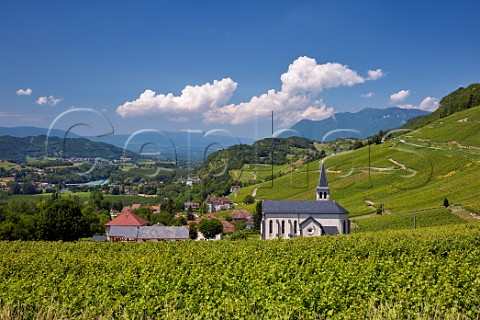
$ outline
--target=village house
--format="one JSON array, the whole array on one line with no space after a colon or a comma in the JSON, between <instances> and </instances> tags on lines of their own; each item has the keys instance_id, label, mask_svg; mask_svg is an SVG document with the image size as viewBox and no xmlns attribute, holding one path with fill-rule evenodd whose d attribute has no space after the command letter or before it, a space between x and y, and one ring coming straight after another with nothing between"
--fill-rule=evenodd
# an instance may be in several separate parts
<instances>
[{"instance_id":1,"label":"village house","mask_svg":"<svg viewBox=\"0 0 480 320\"><path fill-rule=\"evenodd\" d=\"M201 179L197 177L195 178L191 178L189 177L185 182L187 186L192 186L197 183L201 182Z\"/></svg>"},{"instance_id":2,"label":"village house","mask_svg":"<svg viewBox=\"0 0 480 320\"><path fill-rule=\"evenodd\" d=\"M200 203L196 202L185 202L184 205L184 210L187 211L189 207L192 207L193 210L198 210L200 206Z\"/></svg>"},{"instance_id":3,"label":"village house","mask_svg":"<svg viewBox=\"0 0 480 320\"><path fill-rule=\"evenodd\" d=\"M328 184L324 163L322 165L318 185L316 189L316 201L286 200L276 200L278 201L267 200L262 202L261 239L286 238L293 238L301 236L317 236L337 234L346 234L350 233L350 221L348 218L348 211L334 201L330 201L330 191Z\"/></svg>"},{"instance_id":4,"label":"village house","mask_svg":"<svg viewBox=\"0 0 480 320\"><path fill-rule=\"evenodd\" d=\"M230 193L236 192L237 191L241 189L241 186L237 185L232 185L230 188Z\"/></svg>"},{"instance_id":5,"label":"village house","mask_svg":"<svg viewBox=\"0 0 480 320\"><path fill-rule=\"evenodd\" d=\"M188 228L182 227L148 226L149 222L127 210L114 219L105 224L107 236L107 240L111 242L116 242L120 241L125 242L135 242L158 241L180 241L189 239L189 232Z\"/></svg>"},{"instance_id":6,"label":"village house","mask_svg":"<svg viewBox=\"0 0 480 320\"><path fill-rule=\"evenodd\" d=\"M227 210L232 206L232 202L228 199L228 197L223 196L219 197L214 196L210 197L209 197L205 200L205 204L206 202L208 208L208 212L210 213Z\"/></svg>"},{"instance_id":7,"label":"village house","mask_svg":"<svg viewBox=\"0 0 480 320\"><path fill-rule=\"evenodd\" d=\"M112 227L132 227L146 226L148 223L148 221L132 213L127 209L121 211L123 212L115 218L105 224L107 236L107 238L110 242L110 236ZM115 232L113 237L117 237ZM115 231L118 228L114 228Z\"/></svg>"},{"instance_id":8,"label":"village house","mask_svg":"<svg viewBox=\"0 0 480 320\"><path fill-rule=\"evenodd\" d=\"M250 213L246 210L233 210L230 215L235 222L240 221L246 221L250 219L251 217Z\"/></svg>"},{"instance_id":9,"label":"village house","mask_svg":"<svg viewBox=\"0 0 480 320\"><path fill-rule=\"evenodd\" d=\"M214 213L212 213L200 218L196 218L195 220L191 221L187 221L187 225L191 223L191 222L195 222L197 225L204 219L215 219L219 220L222 224L223 228L223 233L233 233L235 230L235 225L231 223L224 218L219 217L219 216ZM204 235L200 232L198 232L198 235L196 240L205 240L205 239ZM223 234L220 234L216 236L214 240L220 240L223 238Z\"/></svg>"},{"instance_id":10,"label":"village house","mask_svg":"<svg viewBox=\"0 0 480 320\"><path fill-rule=\"evenodd\" d=\"M112 226L108 238L112 242L142 242L175 241L183 241L189 239L189 229L185 227L163 226L139 226L135 227L131 226Z\"/></svg>"}]
</instances>

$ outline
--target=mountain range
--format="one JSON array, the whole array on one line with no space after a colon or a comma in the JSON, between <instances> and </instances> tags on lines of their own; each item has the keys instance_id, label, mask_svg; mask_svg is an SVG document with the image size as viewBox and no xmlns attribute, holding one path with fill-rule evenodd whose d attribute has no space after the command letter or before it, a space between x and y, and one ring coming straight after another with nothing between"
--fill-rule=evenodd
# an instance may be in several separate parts
<instances>
[{"instance_id":1,"label":"mountain range","mask_svg":"<svg viewBox=\"0 0 480 320\"><path fill-rule=\"evenodd\" d=\"M348 112L336 113L331 117L323 120L315 121L305 119L300 121L293 125L290 129L294 131L284 133L282 137L297 135L319 141L330 141L339 138L366 138L374 135L381 130L385 130L397 128L406 124L408 120L416 117L429 115L429 112L417 109L404 109L396 107L382 109L366 108L354 113Z\"/></svg>"}]
</instances>

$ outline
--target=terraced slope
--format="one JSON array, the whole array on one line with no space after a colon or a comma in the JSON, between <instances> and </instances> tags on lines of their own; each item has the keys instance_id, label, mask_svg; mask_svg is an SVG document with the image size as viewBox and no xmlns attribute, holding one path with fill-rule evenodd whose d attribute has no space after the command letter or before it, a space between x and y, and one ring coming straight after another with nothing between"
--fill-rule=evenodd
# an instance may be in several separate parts
<instances>
[{"instance_id":1,"label":"terraced slope","mask_svg":"<svg viewBox=\"0 0 480 320\"><path fill-rule=\"evenodd\" d=\"M480 179L480 107L475 107L436 121L418 130L407 132L403 135L379 145L374 145L325 158L332 199L339 202L355 216L372 213L379 204L384 204L384 210L388 213L401 213L438 208L442 206L445 196L452 203L480 212L480 193L478 187ZM321 162L317 161L307 164L287 175L264 183L247 187L240 190L237 196L241 198L245 195L254 191L257 199L313 199Z\"/></svg>"}]
</instances>

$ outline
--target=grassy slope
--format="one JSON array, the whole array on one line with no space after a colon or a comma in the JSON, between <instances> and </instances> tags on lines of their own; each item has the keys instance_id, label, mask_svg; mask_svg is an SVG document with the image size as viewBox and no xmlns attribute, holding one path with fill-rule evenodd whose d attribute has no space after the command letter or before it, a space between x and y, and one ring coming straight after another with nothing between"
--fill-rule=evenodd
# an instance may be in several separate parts
<instances>
[{"instance_id":1,"label":"grassy slope","mask_svg":"<svg viewBox=\"0 0 480 320\"><path fill-rule=\"evenodd\" d=\"M376 145L333 156L325 159L331 191L331 197L339 202L355 216L370 213L374 210L365 202L384 203L387 210L398 213L437 208L441 207L445 196L452 203L478 209L480 198L477 187L480 176L480 107L475 107L455 114L380 145ZM242 188L236 196L241 199L247 194L256 190L256 199L314 199L315 189L318 179L320 161L316 161L303 166L293 173L265 183ZM405 165L405 170L400 166Z\"/></svg>"}]
</instances>

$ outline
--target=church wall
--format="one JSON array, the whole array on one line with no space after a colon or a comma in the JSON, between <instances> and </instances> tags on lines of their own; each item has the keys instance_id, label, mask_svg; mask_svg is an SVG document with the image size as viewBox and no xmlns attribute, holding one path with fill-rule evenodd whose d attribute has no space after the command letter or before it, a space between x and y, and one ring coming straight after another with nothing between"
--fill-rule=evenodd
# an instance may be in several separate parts
<instances>
[{"instance_id":1,"label":"church wall","mask_svg":"<svg viewBox=\"0 0 480 320\"><path fill-rule=\"evenodd\" d=\"M343 225L343 221L345 221L345 233L349 234L348 214L313 214L281 213L277 214L273 213L264 213L262 224L262 239L272 239L280 237L283 238L290 238L300 236L300 225L306 220L311 217L318 221L323 226L332 226L337 227L339 233L344 233ZM282 234L282 221L285 225L284 231ZM272 221L272 232L270 232L270 221ZM297 221L296 232L295 231L295 221Z\"/></svg>"}]
</instances>

